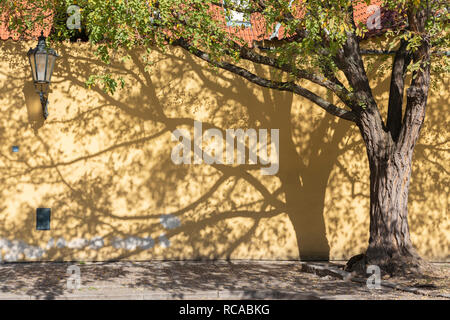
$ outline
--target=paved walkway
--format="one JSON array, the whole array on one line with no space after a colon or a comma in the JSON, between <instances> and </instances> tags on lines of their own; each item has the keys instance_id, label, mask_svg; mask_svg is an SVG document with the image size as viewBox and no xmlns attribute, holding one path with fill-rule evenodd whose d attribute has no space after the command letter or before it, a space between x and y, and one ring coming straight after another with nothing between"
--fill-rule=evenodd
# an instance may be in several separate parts
<instances>
[{"instance_id":1,"label":"paved walkway","mask_svg":"<svg viewBox=\"0 0 450 320\"><path fill-rule=\"evenodd\" d=\"M146 262L72 263L13 263L0 265L0 299L262 299L266 298L271 299L424 299L437 298L421 294L416 294L382 286L382 289L368 289L365 283L341 280L329 275L321 276L308 272L304 272L300 263L295 261L285 262L226 261L206 262L167 262L153 261ZM76 285L76 274L67 274L69 266L78 266L80 273L80 288L71 290L66 285ZM449 287L432 288L432 290L447 294ZM72 267L72 273L78 269Z\"/></svg>"}]
</instances>

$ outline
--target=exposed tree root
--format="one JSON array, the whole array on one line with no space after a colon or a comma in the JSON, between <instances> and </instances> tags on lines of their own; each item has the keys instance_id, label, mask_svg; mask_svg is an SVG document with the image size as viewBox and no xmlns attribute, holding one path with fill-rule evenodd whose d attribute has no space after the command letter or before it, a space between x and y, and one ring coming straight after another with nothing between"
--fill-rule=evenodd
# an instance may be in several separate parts
<instances>
[{"instance_id":1,"label":"exposed tree root","mask_svg":"<svg viewBox=\"0 0 450 320\"><path fill-rule=\"evenodd\" d=\"M415 253L406 255L401 255L395 254L391 256L389 255L379 255L373 256L366 253L357 255L351 258L347 263L344 270L350 272L355 272L358 274L367 276L367 267L370 265L375 265L379 267L381 272L381 276L389 275L390 277L419 278L428 273L433 272L433 267L419 256Z\"/></svg>"}]
</instances>

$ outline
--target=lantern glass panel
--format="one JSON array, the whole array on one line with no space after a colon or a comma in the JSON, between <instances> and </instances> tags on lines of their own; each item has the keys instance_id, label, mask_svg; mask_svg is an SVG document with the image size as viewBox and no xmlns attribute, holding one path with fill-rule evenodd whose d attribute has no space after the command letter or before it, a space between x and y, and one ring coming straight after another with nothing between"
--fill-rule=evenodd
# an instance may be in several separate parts
<instances>
[{"instance_id":1,"label":"lantern glass panel","mask_svg":"<svg viewBox=\"0 0 450 320\"><path fill-rule=\"evenodd\" d=\"M56 57L53 55L49 54L48 56L47 69L46 73L46 77L45 81L50 83L53 70L54 65L55 63Z\"/></svg>"},{"instance_id":2,"label":"lantern glass panel","mask_svg":"<svg viewBox=\"0 0 450 320\"><path fill-rule=\"evenodd\" d=\"M37 53L36 52L35 57L37 72L37 77L36 81L39 82L45 82L45 78L47 59L47 54L45 53Z\"/></svg>"},{"instance_id":3,"label":"lantern glass panel","mask_svg":"<svg viewBox=\"0 0 450 320\"><path fill-rule=\"evenodd\" d=\"M29 56L29 60L31 68L33 80L35 81L37 80L36 77L36 72L35 57L35 53L31 53Z\"/></svg>"}]
</instances>

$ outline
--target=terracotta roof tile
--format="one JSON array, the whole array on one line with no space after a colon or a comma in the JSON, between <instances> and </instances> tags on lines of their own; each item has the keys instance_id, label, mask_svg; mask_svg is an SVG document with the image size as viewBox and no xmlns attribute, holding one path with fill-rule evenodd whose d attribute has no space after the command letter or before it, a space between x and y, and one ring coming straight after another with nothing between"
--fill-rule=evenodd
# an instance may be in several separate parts
<instances>
[{"instance_id":1,"label":"terracotta roof tile","mask_svg":"<svg viewBox=\"0 0 450 320\"><path fill-rule=\"evenodd\" d=\"M0 14L0 39L5 40L10 38L16 41L20 39L21 35L17 32L12 32L8 30L7 22L10 18L11 12L4 12ZM42 29L42 26L37 25L33 26L33 30L27 30L23 35L22 33L22 38L28 40L26 39L38 38L43 30L45 37L50 33L52 20L52 16L45 19L45 23L46 27ZM46 13L50 14L51 12ZM17 14L14 15L18 16Z\"/></svg>"}]
</instances>

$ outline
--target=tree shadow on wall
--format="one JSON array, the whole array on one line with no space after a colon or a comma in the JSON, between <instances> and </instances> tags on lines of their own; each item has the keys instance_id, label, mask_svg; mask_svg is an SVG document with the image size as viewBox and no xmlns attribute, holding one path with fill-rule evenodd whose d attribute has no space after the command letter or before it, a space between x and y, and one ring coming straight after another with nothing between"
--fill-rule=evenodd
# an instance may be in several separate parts
<instances>
[{"instance_id":1,"label":"tree shadow on wall","mask_svg":"<svg viewBox=\"0 0 450 320\"><path fill-rule=\"evenodd\" d=\"M36 165L26 164L23 176L27 176L34 185L53 183L59 186L43 196L42 204L52 203L53 212L66 212L56 218L58 226L73 225L75 230L83 230L90 235L103 232L102 238L129 237L131 232L120 227L120 221L144 222L131 235L152 234L160 227L158 219L176 199L178 186L197 180L191 199L197 199L186 205L178 204L179 209L169 211L184 222L177 228L165 231L165 237L170 240L180 234L186 239L179 245L180 251L186 245L191 247L190 257L200 258L231 258L239 245L250 252L253 246L270 250L274 242L283 243L288 236L289 225L281 227L264 221L286 213L295 231L299 254L302 259L329 259L329 250L323 214L324 200L328 179L336 158L340 141L349 128L348 124L339 123L329 116L316 119L307 119L303 124L309 129L303 132L307 138L301 138L301 156L293 139L292 120L292 95L253 87L243 80L227 74L214 74L185 53L158 55L162 62L170 62L164 67L146 73L137 53L132 53L134 68L123 65L114 66L115 71L128 78L137 91L111 96L94 87L99 101L94 106L88 105L72 119L47 120L46 128L59 126L62 132L70 132L77 141L83 141L87 144L96 139L104 127L109 127L115 135L108 141L121 141L93 152L64 161L62 149L54 148L45 136L50 132L36 133L42 160ZM170 162L168 147L152 153L151 146L153 141L178 127L191 127L196 116L192 110L182 110L187 107L195 109L204 107L198 96L177 90L172 96L183 98L178 103L160 94L166 84L172 90L186 87L186 78L201 82L201 88L213 94L206 103L212 106L201 119L205 128L273 128L280 129L280 169L277 177L264 177L258 174L259 166L235 166L213 165L211 170L200 167L177 166ZM70 89L67 93L74 101L73 105L82 105L84 97L76 97L76 87L83 88L85 80L96 67L102 67L98 61L80 56L72 57L68 50L61 52L62 59L58 66L55 84L70 83ZM117 181L126 174L135 174L147 169L148 173L135 190L144 188L147 192L130 193L126 186L118 187ZM117 168L115 158L127 159L131 149L141 149L153 162L151 168L133 158L126 166ZM98 158L105 164L100 171L92 170L74 178L68 173L79 163L90 163ZM145 202L146 195L154 204L154 210L145 210L146 214L139 214L132 209L132 203ZM116 214L114 198L125 198L131 214ZM261 225L273 236L267 240L252 241ZM144 130L133 130L136 124L149 123L158 129L146 135L141 134ZM244 217L250 223L236 228L225 222ZM33 109L29 91L25 94L29 120ZM114 121L105 121L105 109L113 109ZM54 258L67 256L66 250L55 250ZM120 254L118 258L135 255L139 249ZM240 193L251 194L250 200L241 199ZM167 79L168 84L156 83L154 79ZM331 127L333 131L327 142L324 137ZM71 237L85 237L76 232ZM56 98L51 105L58 105Z\"/></svg>"},{"instance_id":2,"label":"tree shadow on wall","mask_svg":"<svg viewBox=\"0 0 450 320\"><path fill-rule=\"evenodd\" d=\"M62 58L57 65L50 102L50 118L30 135L28 124L31 120L31 89L23 89L28 78L21 74L0 90L3 99L20 110L24 97L16 92L24 91L27 115L17 112L2 120L2 137L6 142L21 138L21 153L12 156L7 148L2 149L1 183L6 187L0 192L7 205L5 212L12 215L19 202L27 212L6 220L0 232L1 238L16 239L35 245L51 239L65 238L65 245L46 251L46 260L73 259L99 260L106 259L231 259L235 257L274 258L328 259L330 250L324 219L325 198L331 172L335 172L333 180L345 179L345 171L336 170L338 157L359 144L345 142L343 138L350 132L350 124L319 113L298 111L298 106L313 109L306 101L295 99L289 94L265 90L227 73L215 73L184 52L166 53L154 52L154 67L147 73L137 51L131 53L132 61L105 66L95 59L86 56L87 44L77 48L58 48ZM280 169L277 176L261 176L258 165L175 165L171 160L170 132L178 128L192 129L195 120L202 121L204 129L253 128L280 129ZM93 72L109 69L126 78L129 86L112 96L95 87L90 91L85 90L84 80ZM52 230L44 236L32 229L33 207L51 207L53 214ZM91 239L100 236L104 245L93 249L70 247L67 242L71 239ZM166 227L161 219L169 214L181 223ZM12 197L13 190L25 187L36 196L32 199L19 191ZM114 246L116 239L129 239L127 243ZM17 44L10 46L11 54L19 49ZM350 246L359 245L354 237ZM352 228L358 228L357 222L353 220ZM340 230L327 228L336 234Z\"/></svg>"}]
</instances>

